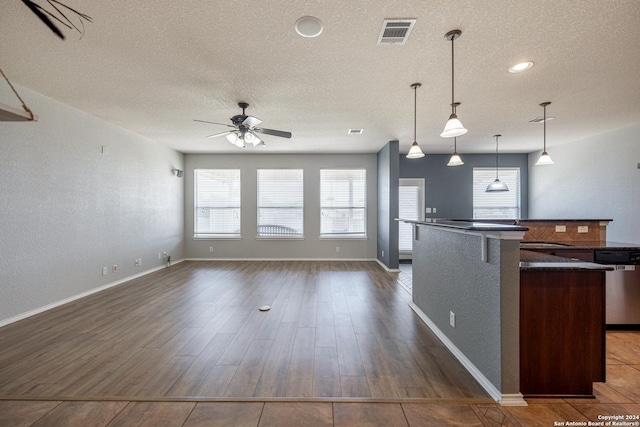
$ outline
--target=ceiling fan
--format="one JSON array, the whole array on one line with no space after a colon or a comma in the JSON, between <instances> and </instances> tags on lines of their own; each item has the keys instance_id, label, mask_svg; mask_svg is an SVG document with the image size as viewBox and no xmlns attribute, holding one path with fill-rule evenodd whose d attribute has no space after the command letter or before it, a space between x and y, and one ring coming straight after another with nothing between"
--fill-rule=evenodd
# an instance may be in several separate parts
<instances>
[{"instance_id":1,"label":"ceiling fan","mask_svg":"<svg viewBox=\"0 0 640 427\"><path fill-rule=\"evenodd\" d=\"M199 122L215 124L229 127L234 129L206 136L206 138L213 138L221 136L225 136L230 143L240 148L244 148L246 143L256 146L266 144L257 134L258 133L280 137L291 138L292 134L289 132L257 127L263 120L253 116L249 116L245 114L245 109L249 107L249 103L239 101L238 106L242 109L242 113L231 117L232 125L202 120L193 120Z\"/></svg>"}]
</instances>

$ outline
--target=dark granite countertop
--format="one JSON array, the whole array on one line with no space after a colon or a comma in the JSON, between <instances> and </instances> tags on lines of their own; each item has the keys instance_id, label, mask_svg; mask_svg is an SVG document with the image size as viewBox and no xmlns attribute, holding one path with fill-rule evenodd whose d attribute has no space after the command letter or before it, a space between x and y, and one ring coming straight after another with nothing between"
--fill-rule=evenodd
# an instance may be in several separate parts
<instances>
[{"instance_id":1,"label":"dark granite countertop","mask_svg":"<svg viewBox=\"0 0 640 427\"><path fill-rule=\"evenodd\" d=\"M614 268L610 266L581 261L577 261L573 259L562 257L531 251L524 250L520 249L520 269L523 270L603 270L613 270Z\"/></svg>"},{"instance_id":2,"label":"dark granite countertop","mask_svg":"<svg viewBox=\"0 0 640 427\"><path fill-rule=\"evenodd\" d=\"M549 241L541 242L534 242L522 241L521 244L525 249L546 249L561 250L565 249L570 250L581 249L594 250L598 249L615 250L619 249L622 250L640 250L640 244L634 243L627 243L611 241L607 240L608 241L578 241L556 242Z\"/></svg>"},{"instance_id":3,"label":"dark granite countertop","mask_svg":"<svg viewBox=\"0 0 640 427\"><path fill-rule=\"evenodd\" d=\"M468 221L464 221L443 219L428 219L423 221L403 219L396 219L399 221L421 225L434 226L473 231L526 231L530 229L524 226L503 224Z\"/></svg>"}]
</instances>

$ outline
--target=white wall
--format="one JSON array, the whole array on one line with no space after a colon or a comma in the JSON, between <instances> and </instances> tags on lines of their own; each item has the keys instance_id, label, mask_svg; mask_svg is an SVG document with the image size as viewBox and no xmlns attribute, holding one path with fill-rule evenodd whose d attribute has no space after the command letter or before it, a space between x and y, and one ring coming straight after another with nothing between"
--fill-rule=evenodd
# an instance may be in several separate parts
<instances>
[{"instance_id":1,"label":"white wall","mask_svg":"<svg viewBox=\"0 0 640 427\"><path fill-rule=\"evenodd\" d=\"M183 155L166 147L26 89L17 87L27 104L39 117L39 122L0 122L0 325L69 298L163 265L164 260L157 260L157 252L168 252L174 261L183 258L184 180L171 175L171 168L183 168ZM0 91L0 102L11 105L20 106L12 94ZM143 258L143 266L134 266L134 258ZM110 268L107 276L102 275L103 266ZM114 264L119 265L116 273L111 270ZM102 154L103 145L108 152Z\"/></svg>"},{"instance_id":2,"label":"white wall","mask_svg":"<svg viewBox=\"0 0 640 427\"><path fill-rule=\"evenodd\" d=\"M640 124L612 132L595 136L569 144L547 150L556 164L547 166L534 166L541 152L529 155L529 218L574 218L613 219L607 229L607 238L611 241L640 244L640 170L637 166L640 162Z\"/></svg>"},{"instance_id":3,"label":"white wall","mask_svg":"<svg viewBox=\"0 0 640 427\"><path fill-rule=\"evenodd\" d=\"M185 154L185 257L189 259L376 259L377 195L377 154L312 154L308 155L296 154L256 154L246 151L253 150L259 153L260 148L252 149L248 148L238 154L211 155L199 154ZM302 168L304 172L304 240L256 239L257 209L257 168ZM203 239L194 240L194 186L193 186L195 168L241 168L241 220L242 240ZM365 168L367 172L367 239L319 239L320 229L320 168ZM216 143L228 144L224 139ZM340 252L336 252L336 247L340 247ZM213 246L213 252L208 251Z\"/></svg>"}]
</instances>

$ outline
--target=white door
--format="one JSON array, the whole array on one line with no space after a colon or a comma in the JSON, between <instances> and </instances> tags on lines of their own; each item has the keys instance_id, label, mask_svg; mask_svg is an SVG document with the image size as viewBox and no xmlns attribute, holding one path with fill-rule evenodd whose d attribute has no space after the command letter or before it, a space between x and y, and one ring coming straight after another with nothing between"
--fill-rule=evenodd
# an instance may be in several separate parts
<instances>
[{"instance_id":1,"label":"white door","mask_svg":"<svg viewBox=\"0 0 640 427\"><path fill-rule=\"evenodd\" d=\"M399 183L399 218L403 219L420 220L424 220L425 204L424 196L425 192L425 184L424 179L400 178ZM413 226L403 222L399 222L399 247L400 259L411 259L413 236Z\"/></svg>"}]
</instances>

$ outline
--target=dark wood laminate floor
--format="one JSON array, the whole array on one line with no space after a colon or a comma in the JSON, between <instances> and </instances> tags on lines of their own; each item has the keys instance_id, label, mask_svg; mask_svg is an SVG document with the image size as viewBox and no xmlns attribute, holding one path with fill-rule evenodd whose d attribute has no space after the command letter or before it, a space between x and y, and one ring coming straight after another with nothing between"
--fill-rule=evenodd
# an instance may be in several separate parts
<instances>
[{"instance_id":1,"label":"dark wood laminate floor","mask_svg":"<svg viewBox=\"0 0 640 427\"><path fill-rule=\"evenodd\" d=\"M639 414L640 408L640 335L632 332L608 332L607 384L595 384L596 399L529 400L529 407L507 408L497 406L406 305L410 300L404 275L386 272L373 262L186 262L0 329L0 426L117 426L121 425L214 426L283 426L314 425L429 426L433 425L504 426L553 425L554 421L597 420L598 414ZM266 313L256 309L265 303L273 308Z\"/></svg>"}]
</instances>

